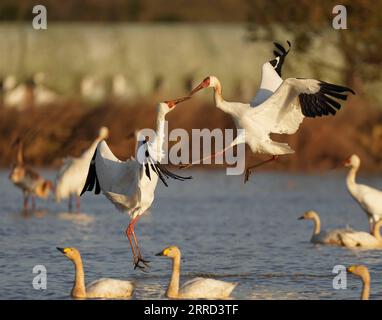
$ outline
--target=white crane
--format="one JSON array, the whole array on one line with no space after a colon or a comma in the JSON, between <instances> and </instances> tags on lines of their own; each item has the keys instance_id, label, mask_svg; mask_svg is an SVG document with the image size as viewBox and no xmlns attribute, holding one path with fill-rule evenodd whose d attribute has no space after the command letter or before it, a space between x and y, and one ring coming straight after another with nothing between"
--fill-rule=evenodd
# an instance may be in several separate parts
<instances>
[{"instance_id":1,"label":"white crane","mask_svg":"<svg viewBox=\"0 0 382 320\"><path fill-rule=\"evenodd\" d=\"M80 210L80 195L85 184L91 160L99 142L107 138L109 131L107 127L101 127L99 130L98 136L87 150L84 151L81 156L76 158L72 157L68 157L64 159L64 163L58 172L56 178L55 197L57 202L59 202L63 199L68 199L68 206L70 213L72 210L72 203L73 197L76 197L76 210L78 214Z\"/></svg>"},{"instance_id":2,"label":"white crane","mask_svg":"<svg viewBox=\"0 0 382 320\"><path fill-rule=\"evenodd\" d=\"M106 197L113 203L118 210L128 213L131 219L129 224L125 232L131 246L133 255L135 268L145 269L146 268L138 263L142 262L146 267L148 262L142 258L139 246L135 234L134 227L141 215L150 208L153 201L158 178L167 186L165 178L171 178L183 181L192 177L184 177L176 175L164 168L160 163L163 157L163 147L165 131L165 118L166 114L173 110L177 104L190 98L188 97L162 102L158 106L156 136L150 143L140 138L140 142L136 148L136 158L131 158L126 161L122 161L116 158L108 146L105 141L100 142L97 147L89 170L87 180L82 193L95 189L95 193L99 194L101 190Z\"/></svg>"},{"instance_id":3,"label":"white crane","mask_svg":"<svg viewBox=\"0 0 382 320\"><path fill-rule=\"evenodd\" d=\"M216 76L208 76L199 85L192 90L191 95L202 89L210 87L214 88L214 96L216 107L231 115L238 129L244 129L244 131L235 138L233 142L224 149L201 160L214 157L225 152L227 150L238 144L247 143L253 153L267 154L272 156L270 159L246 168L245 179L245 183L248 179L252 169L267 162L275 160L278 155L291 154L295 151L286 143L281 143L273 141L270 137L270 133L285 134L292 134L296 132L305 117L313 117L327 115L331 114L335 116L337 110L341 109L341 104L332 98L346 100L349 92L354 93L353 89L313 79L290 78L286 79L271 96L259 105L253 108L250 104L235 102L229 102L225 100L222 95L222 87L220 82Z\"/></svg>"},{"instance_id":4,"label":"white crane","mask_svg":"<svg viewBox=\"0 0 382 320\"><path fill-rule=\"evenodd\" d=\"M352 196L359 204L365 212L369 219L370 231L372 232L374 229L374 224L382 218L382 191L376 189L363 184L359 184L355 181L357 172L360 166L361 161L359 157L355 153L346 160L344 164L347 167L351 167L347 177L346 182L348 190Z\"/></svg>"}]
</instances>

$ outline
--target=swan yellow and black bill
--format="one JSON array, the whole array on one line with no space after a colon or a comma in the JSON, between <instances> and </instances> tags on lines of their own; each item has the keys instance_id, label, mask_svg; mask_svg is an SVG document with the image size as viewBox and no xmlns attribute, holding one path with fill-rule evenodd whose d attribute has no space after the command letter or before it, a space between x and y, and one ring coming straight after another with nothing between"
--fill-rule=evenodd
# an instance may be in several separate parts
<instances>
[{"instance_id":1,"label":"swan yellow and black bill","mask_svg":"<svg viewBox=\"0 0 382 320\"><path fill-rule=\"evenodd\" d=\"M346 270L348 271L346 272L353 273L356 267L355 265L353 265L349 266Z\"/></svg>"},{"instance_id":2,"label":"swan yellow and black bill","mask_svg":"<svg viewBox=\"0 0 382 320\"><path fill-rule=\"evenodd\" d=\"M169 251L169 249L167 248L162 251L156 254L156 256L167 256Z\"/></svg>"},{"instance_id":3,"label":"swan yellow and black bill","mask_svg":"<svg viewBox=\"0 0 382 320\"><path fill-rule=\"evenodd\" d=\"M69 250L69 248L63 248L57 247L55 248L61 252L61 253L66 254Z\"/></svg>"}]
</instances>

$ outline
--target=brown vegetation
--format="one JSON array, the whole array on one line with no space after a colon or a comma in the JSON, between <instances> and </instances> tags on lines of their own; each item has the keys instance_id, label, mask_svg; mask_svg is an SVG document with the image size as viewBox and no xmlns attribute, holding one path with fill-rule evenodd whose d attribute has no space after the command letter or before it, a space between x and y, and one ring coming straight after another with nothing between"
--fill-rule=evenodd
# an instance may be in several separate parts
<instances>
[{"instance_id":1,"label":"brown vegetation","mask_svg":"<svg viewBox=\"0 0 382 320\"><path fill-rule=\"evenodd\" d=\"M77 156L93 141L101 124L110 127L110 137L108 141L114 153L123 160L129 157L134 147L134 140L130 138L135 129L151 128L155 126L156 107L153 101L131 106L106 104L97 108L84 107L78 101L31 111L19 111L0 108L0 151L2 155L0 165L7 168L15 157L16 150L11 145L20 136L25 140L25 157L31 165L57 167L63 157L70 155ZM296 154L282 157L275 163L263 167L264 169L313 170L325 170L333 168L352 153L359 154L364 164L363 169L371 171L380 170L382 166L382 112L368 104L358 96L353 96L335 117L325 117L317 119L306 119L295 135L274 137L277 141L286 141L295 149ZM196 99L180 105L168 115L170 128L183 128L190 132L192 128L234 128L231 118L210 104L204 104ZM259 157L247 156L248 164L260 159Z\"/></svg>"}]
</instances>

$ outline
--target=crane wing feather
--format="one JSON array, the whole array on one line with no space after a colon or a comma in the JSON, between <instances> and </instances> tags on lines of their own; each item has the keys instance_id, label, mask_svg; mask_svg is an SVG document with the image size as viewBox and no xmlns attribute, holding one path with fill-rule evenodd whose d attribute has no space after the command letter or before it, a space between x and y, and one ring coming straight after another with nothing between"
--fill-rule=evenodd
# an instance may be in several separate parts
<instances>
[{"instance_id":1,"label":"crane wing feather","mask_svg":"<svg viewBox=\"0 0 382 320\"><path fill-rule=\"evenodd\" d=\"M261 78L260 87L255 96L251 101L250 104L251 107L255 107L259 105L268 99L277 89L281 85L282 81L281 74L282 67L284 63L286 55L289 53L291 46L290 42L287 40L289 47L287 51L281 44L275 42L274 44L276 48L273 52L276 58L269 61L263 64Z\"/></svg>"},{"instance_id":2,"label":"crane wing feather","mask_svg":"<svg viewBox=\"0 0 382 320\"><path fill-rule=\"evenodd\" d=\"M349 93L355 93L352 89L342 86L336 85L321 81L310 79L302 79L290 78L285 80L270 98L257 107L249 110L250 114L257 119L258 123L264 123L263 126L269 133L288 134L292 134L296 132L305 117L313 117L327 115L331 114L335 115L337 110L341 109L341 104L332 98L338 98L344 101Z\"/></svg>"}]
</instances>

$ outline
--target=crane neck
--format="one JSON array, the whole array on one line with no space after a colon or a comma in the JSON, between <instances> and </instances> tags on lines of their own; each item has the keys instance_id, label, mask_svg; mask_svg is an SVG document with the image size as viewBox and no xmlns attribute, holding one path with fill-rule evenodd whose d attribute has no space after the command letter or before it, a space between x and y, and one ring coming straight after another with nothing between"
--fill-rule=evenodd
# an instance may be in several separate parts
<instances>
[{"instance_id":1,"label":"crane neck","mask_svg":"<svg viewBox=\"0 0 382 320\"><path fill-rule=\"evenodd\" d=\"M352 166L347 176L346 182L348 187L350 191L352 191L356 185L356 175L359 168L358 166Z\"/></svg>"},{"instance_id":2,"label":"crane neck","mask_svg":"<svg viewBox=\"0 0 382 320\"><path fill-rule=\"evenodd\" d=\"M216 82L213 88L214 88L214 97L215 103L218 108L223 109L224 107L224 102L225 102L222 95L222 89L220 81L216 79Z\"/></svg>"},{"instance_id":3,"label":"crane neck","mask_svg":"<svg viewBox=\"0 0 382 320\"><path fill-rule=\"evenodd\" d=\"M82 298L86 297L85 279L82 261L81 257L79 255L79 257L73 260L73 261L75 268L75 277L73 287L71 293L72 297L78 298Z\"/></svg>"},{"instance_id":4,"label":"crane neck","mask_svg":"<svg viewBox=\"0 0 382 320\"><path fill-rule=\"evenodd\" d=\"M157 115L156 126L156 130L155 145L157 156L156 160L160 160L163 152L163 147L165 139L165 132L166 120L165 118L167 113L161 110L159 110Z\"/></svg>"},{"instance_id":5,"label":"crane neck","mask_svg":"<svg viewBox=\"0 0 382 320\"><path fill-rule=\"evenodd\" d=\"M181 255L180 253L174 257L172 263L172 273L171 277L166 294L168 296L166 297L175 298L179 295L179 291L180 271L180 263Z\"/></svg>"}]
</instances>

